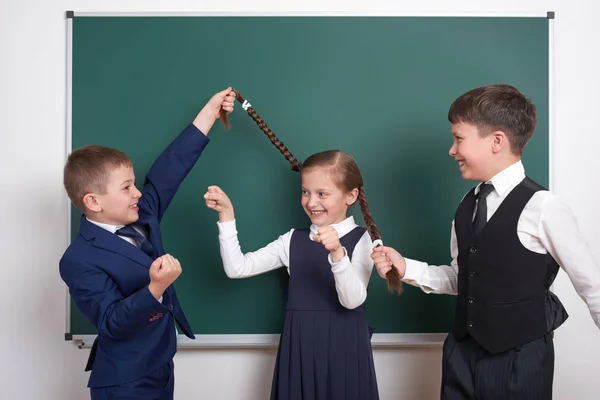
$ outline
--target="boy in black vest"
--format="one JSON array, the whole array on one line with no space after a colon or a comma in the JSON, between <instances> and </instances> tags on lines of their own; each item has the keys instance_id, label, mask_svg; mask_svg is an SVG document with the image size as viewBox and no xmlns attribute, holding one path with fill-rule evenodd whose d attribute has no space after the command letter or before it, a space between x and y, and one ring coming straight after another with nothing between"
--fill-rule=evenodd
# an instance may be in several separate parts
<instances>
[{"instance_id":1,"label":"boy in black vest","mask_svg":"<svg viewBox=\"0 0 600 400\"><path fill-rule=\"evenodd\" d=\"M451 231L451 266L435 266L402 257L395 249L383 246L374 249L372 256L381 278L394 266L406 283L419 287L426 293L457 294L454 326L444 343L443 355L441 399L523 400L551 399L554 364L553 331L567 319L567 313L558 299L549 289L560 267L566 271L578 293L587 304L594 321L600 328L600 269L590 249L581 235L572 212L559 198L526 176L521 159L523 149L532 136L537 122L535 105L514 87L507 85L491 85L470 90L454 101L448 115L454 140L449 153L457 162L463 178L481 182L465 195L456 212Z\"/></svg>"}]
</instances>

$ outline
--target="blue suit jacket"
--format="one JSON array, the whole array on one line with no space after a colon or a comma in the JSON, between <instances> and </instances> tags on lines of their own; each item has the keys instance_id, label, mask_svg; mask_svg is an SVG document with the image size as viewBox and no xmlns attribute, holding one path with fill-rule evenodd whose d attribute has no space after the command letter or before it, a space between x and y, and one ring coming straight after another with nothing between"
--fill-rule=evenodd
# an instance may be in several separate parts
<instances>
[{"instance_id":1,"label":"blue suit jacket","mask_svg":"<svg viewBox=\"0 0 600 400\"><path fill-rule=\"evenodd\" d=\"M88 387L113 386L139 379L170 361L176 352L176 333L174 320L188 337L195 338L177 298L174 287L169 287L163 296L162 305L149 292L149 267L153 260L140 249L112 233L90 222L82 215L79 232L61 258L59 266L61 277L68 286L70 294L79 309L98 330L98 336L93 346L86 369L91 371ZM209 140L195 126L189 125L156 160L148 173L139 202L139 224L144 225L155 250L154 258L164 254L159 224L165 212L181 183L195 164Z\"/></svg>"}]
</instances>

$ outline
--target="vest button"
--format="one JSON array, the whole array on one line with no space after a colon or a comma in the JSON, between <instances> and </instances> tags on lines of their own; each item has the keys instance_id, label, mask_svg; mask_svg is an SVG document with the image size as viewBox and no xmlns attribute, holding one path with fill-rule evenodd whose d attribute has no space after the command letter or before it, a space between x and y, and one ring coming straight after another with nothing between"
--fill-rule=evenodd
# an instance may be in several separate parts
<instances>
[{"instance_id":1,"label":"vest button","mask_svg":"<svg viewBox=\"0 0 600 400\"><path fill-rule=\"evenodd\" d=\"M469 273L469 277L472 278L474 278L476 276L476 272L474 271L470 271Z\"/></svg>"},{"instance_id":2,"label":"vest button","mask_svg":"<svg viewBox=\"0 0 600 400\"><path fill-rule=\"evenodd\" d=\"M468 328L472 328L473 327L475 323L473 321L469 321L467 324Z\"/></svg>"},{"instance_id":3,"label":"vest button","mask_svg":"<svg viewBox=\"0 0 600 400\"><path fill-rule=\"evenodd\" d=\"M469 303L473 303L475 300L475 298L473 297L469 297L468 300Z\"/></svg>"},{"instance_id":4,"label":"vest button","mask_svg":"<svg viewBox=\"0 0 600 400\"><path fill-rule=\"evenodd\" d=\"M471 252L469 253L475 254L477 252L477 248L475 247L470 247L469 251Z\"/></svg>"}]
</instances>

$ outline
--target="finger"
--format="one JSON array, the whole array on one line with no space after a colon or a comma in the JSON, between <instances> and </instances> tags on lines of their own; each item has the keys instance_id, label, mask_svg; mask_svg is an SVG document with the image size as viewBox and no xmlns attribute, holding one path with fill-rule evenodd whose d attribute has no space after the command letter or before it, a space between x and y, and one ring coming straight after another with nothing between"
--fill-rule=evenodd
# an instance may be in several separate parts
<instances>
[{"instance_id":1,"label":"finger","mask_svg":"<svg viewBox=\"0 0 600 400\"><path fill-rule=\"evenodd\" d=\"M373 257L373 262L377 265L384 262L389 261L389 259L387 257L383 256L379 256L374 258Z\"/></svg>"},{"instance_id":2,"label":"finger","mask_svg":"<svg viewBox=\"0 0 600 400\"><path fill-rule=\"evenodd\" d=\"M231 87L227 87L229 88L225 89L218 93L220 95L225 96L229 94L230 92L231 94L232 89Z\"/></svg>"},{"instance_id":3,"label":"finger","mask_svg":"<svg viewBox=\"0 0 600 400\"><path fill-rule=\"evenodd\" d=\"M319 228L318 227L318 232L319 234L323 234L327 232L331 229L334 229L329 226L323 226Z\"/></svg>"},{"instance_id":4,"label":"finger","mask_svg":"<svg viewBox=\"0 0 600 400\"><path fill-rule=\"evenodd\" d=\"M206 200L206 203L207 207L212 208L214 208L218 206L218 203L216 201L212 200Z\"/></svg>"},{"instance_id":5,"label":"finger","mask_svg":"<svg viewBox=\"0 0 600 400\"><path fill-rule=\"evenodd\" d=\"M161 257L159 257L153 261L150 267L150 269L159 269L163 261Z\"/></svg>"},{"instance_id":6,"label":"finger","mask_svg":"<svg viewBox=\"0 0 600 400\"><path fill-rule=\"evenodd\" d=\"M214 192L209 192L204 195L204 197L205 199L217 202L222 199L222 195L220 193Z\"/></svg>"},{"instance_id":7,"label":"finger","mask_svg":"<svg viewBox=\"0 0 600 400\"><path fill-rule=\"evenodd\" d=\"M386 268L377 269L379 276L384 279L386 278L386 274L391 270L391 267L384 267Z\"/></svg>"},{"instance_id":8,"label":"finger","mask_svg":"<svg viewBox=\"0 0 600 400\"><path fill-rule=\"evenodd\" d=\"M315 236L314 234L313 241L317 242L321 242L321 238L319 234L316 234Z\"/></svg>"},{"instance_id":9,"label":"finger","mask_svg":"<svg viewBox=\"0 0 600 400\"><path fill-rule=\"evenodd\" d=\"M167 269L171 269L173 266L173 258L170 254L166 254L163 256L164 258L163 266Z\"/></svg>"},{"instance_id":10,"label":"finger","mask_svg":"<svg viewBox=\"0 0 600 400\"><path fill-rule=\"evenodd\" d=\"M221 192L220 186L212 185L207 188L208 192L215 193Z\"/></svg>"},{"instance_id":11,"label":"finger","mask_svg":"<svg viewBox=\"0 0 600 400\"><path fill-rule=\"evenodd\" d=\"M391 269L392 267L392 263L389 261L383 261L375 265L378 270L381 269Z\"/></svg>"}]
</instances>

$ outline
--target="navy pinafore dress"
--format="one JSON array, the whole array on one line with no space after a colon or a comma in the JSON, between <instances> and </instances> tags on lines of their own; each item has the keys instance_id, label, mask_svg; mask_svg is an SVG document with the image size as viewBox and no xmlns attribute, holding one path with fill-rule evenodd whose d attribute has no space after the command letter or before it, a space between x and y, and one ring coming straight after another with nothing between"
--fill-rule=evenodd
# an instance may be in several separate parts
<instances>
[{"instance_id":1,"label":"navy pinafore dress","mask_svg":"<svg viewBox=\"0 0 600 400\"><path fill-rule=\"evenodd\" d=\"M328 258L329 251L320 243L311 241L308 229L293 231L290 247L290 270L289 291L284 326L279 345L271 391L271 400L374 400L379 399L369 331L365 313L364 304L350 311L340 304ZM357 227L340 239L350 258L356 245L366 230L361 227Z\"/></svg>"}]
</instances>

